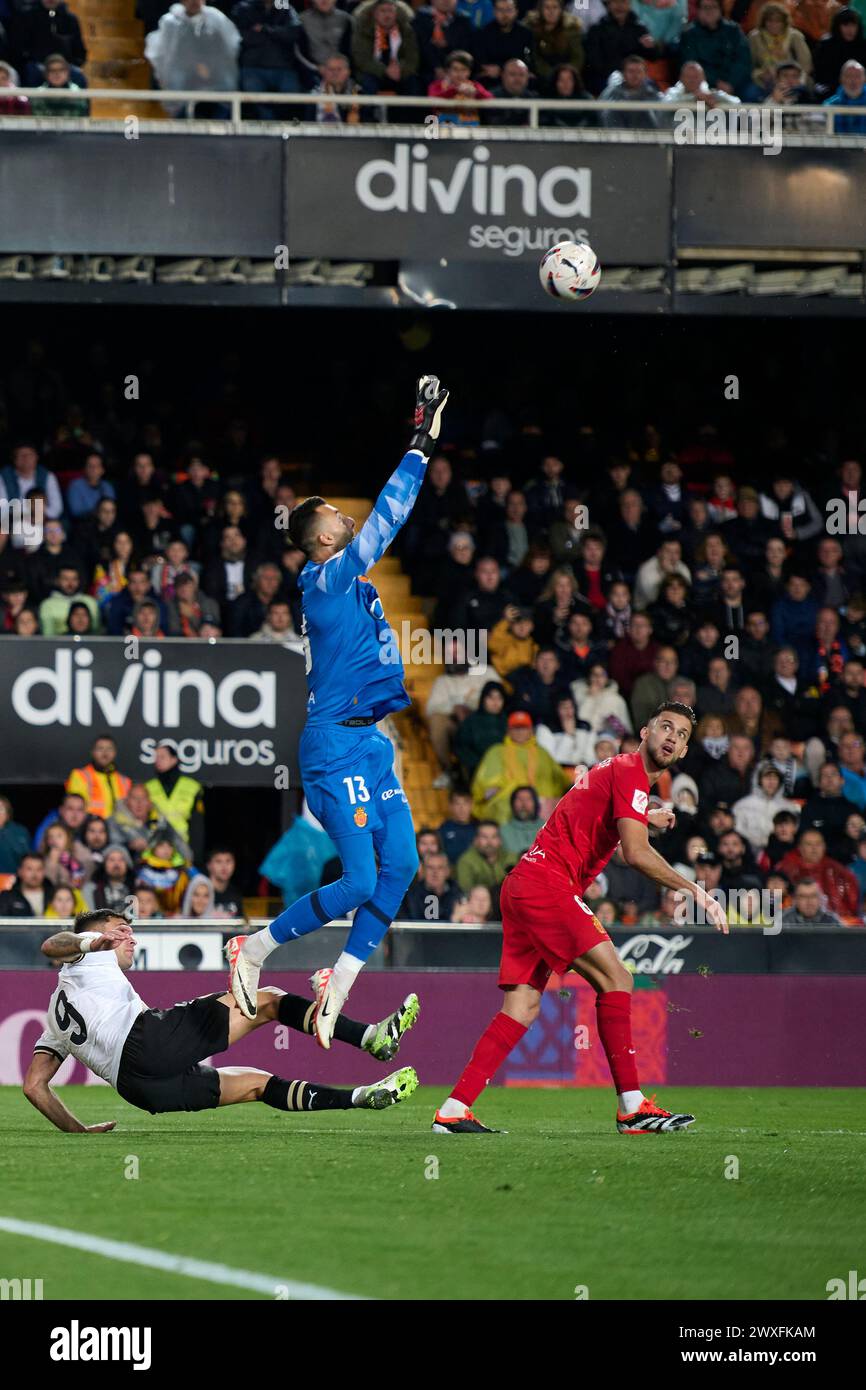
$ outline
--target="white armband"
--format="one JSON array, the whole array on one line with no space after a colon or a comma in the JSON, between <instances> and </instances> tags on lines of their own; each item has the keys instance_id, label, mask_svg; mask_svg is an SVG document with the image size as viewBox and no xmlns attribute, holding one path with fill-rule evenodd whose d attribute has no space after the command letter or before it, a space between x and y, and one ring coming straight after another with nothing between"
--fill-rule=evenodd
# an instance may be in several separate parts
<instances>
[{"instance_id":1,"label":"white armband","mask_svg":"<svg viewBox=\"0 0 866 1390\"><path fill-rule=\"evenodd\" d=\"M80 947L80 951L82 955L90 952L93 944L96 940L100 939L103 933L90 931L81 934L78 939Z\"/></svg>"}]
</instances>

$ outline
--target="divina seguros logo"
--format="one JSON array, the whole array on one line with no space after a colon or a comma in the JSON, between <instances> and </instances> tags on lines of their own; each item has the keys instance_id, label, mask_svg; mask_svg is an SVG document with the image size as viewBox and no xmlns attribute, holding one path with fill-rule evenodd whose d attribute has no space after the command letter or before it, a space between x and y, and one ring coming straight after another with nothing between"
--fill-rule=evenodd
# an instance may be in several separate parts
<instances>
[{"instance_id":1,"label":"divina seguros logo","mask_svg":"<svg viewBox=\"0 0 866 1390\"><path fill-rule=\"evenodd\" d=\"M503 219L517 213L528 219L543 217L559 220L558 224L512 225L501 222L475 223L468 228L468 244L474 249L498 250L510 257L544 249L560 240L588 240L588 227L574 224L574 218L591 218L591 169L558 163L538 172L525 163L496 163L487 145L477 144L461 158L453 145L435 147L438 161L453 160L444 176L434 175L429 166L430 147L418 142L396 144L392 158L379 157L367 161L357 170L354 192L362 206L373 213L439 213L446 216L475 214L481 217Z\"/></svg>"}]
</instances>

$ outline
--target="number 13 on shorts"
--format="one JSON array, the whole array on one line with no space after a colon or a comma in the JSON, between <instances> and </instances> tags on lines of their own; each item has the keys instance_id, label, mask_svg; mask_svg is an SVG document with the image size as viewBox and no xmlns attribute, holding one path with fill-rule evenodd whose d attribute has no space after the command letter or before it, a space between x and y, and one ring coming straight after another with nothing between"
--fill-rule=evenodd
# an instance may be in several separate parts
<instances>
[{"instance_id":1,"label":"number 13 on shorts","mask_svg":"<svg viewBox=\"0 0 866 1390\"><path fill-rule=\"evenodd\" d=\"M342 779L344 785L346 786L348 798L351 805L370 801L370 794L363 777L359 776L347 776Z\"/></svg>"}]
</instances>

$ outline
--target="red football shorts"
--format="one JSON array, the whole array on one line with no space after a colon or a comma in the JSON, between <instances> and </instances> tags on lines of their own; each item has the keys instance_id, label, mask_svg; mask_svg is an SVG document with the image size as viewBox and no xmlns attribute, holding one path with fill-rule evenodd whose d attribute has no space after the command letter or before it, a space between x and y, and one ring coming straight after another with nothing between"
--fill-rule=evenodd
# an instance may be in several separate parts
<instances>
[{"instance_id":1,"label":"red football shorts","mask_svg":"<svg viewBox=\"0 0 866 1390\"><path fill-rule=\"evenodd\" d=\"M551 972L565 973L573 961L610 937L591 910L564 880L537 871L534 865L530 874L513 871L504 879L500 894L503 940L499 979L499 988L519 984L528 984L543 992Z\"/></svg>"}]
</instances>

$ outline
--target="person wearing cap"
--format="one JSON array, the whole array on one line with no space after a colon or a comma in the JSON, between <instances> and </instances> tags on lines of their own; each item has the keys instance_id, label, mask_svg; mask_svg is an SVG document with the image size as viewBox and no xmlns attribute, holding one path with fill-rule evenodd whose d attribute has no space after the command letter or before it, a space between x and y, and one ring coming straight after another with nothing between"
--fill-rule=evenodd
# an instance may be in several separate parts
<instances>
[{"instance_id":1,"label":"person wearing cap","mask_svg":"<svg viewBox=\"0 0 866 1390\"><path fill-rule=\"evenodd\" d=\"M508 604L503 618L491 629L488 640L488 653L490 661L500 676L507 678L511 672L522 666L532 666L539 648L533 638L533 614L531 609Z\"/></svg>"},{"instance_id":2,"label":"person wearing cap","mask_svg":"<svg viewBox=\"0 0 866 1390\"><path fill-rule=\"evenodd\" d=\"M145 788L157 816L165 821L198 852L202 835L203 789L201 782L180 772L178 746L173 739L163 738L157 744L154 756L155 776L145 783Z\"/></svg>"},{"instance_id":3,"label":"person wearing cap","mask_svg":"<svg viewBox=\"0 0 866 1390\"><path fill-rule=\"evenodd\" d=\"M753 486L747 485L738 488L735 516L726 524L724 534L726 542L742 564L750 570L760 565L763 558L768 532L768 525L761 516L759 494Z\"/></svg>"},{"instance_id":4,"label":"person wearing cap","mask_svg":"<svg viewBox=\"0 0 866 1390\"><path fill-rule=\"evenodd\" d=\"M92 746L90 763L72 770L65 783L66 793L83 797L87 814L99 816L107 820L113 814L116 803L126 797L132 785L132 779L119 772L116 766L117 747L113 738L106 734L98 736Z\"/></svg>"},{"instance_id":5,"label":"person wearing cap","mask_svg":"<svg viewBox=\"0 0 866 1390\"><path fill-rule=\"evenodd\" d=\"M477 768L472 783L474 813L480 819L491 819L502 825L509 819L511 808L511 795L520 786L531 785L541 800L548 799L555 800L567 790L570 784L566 773L536 741L532 718L526 710L515 710L508 716L506 735L503 742L488 749Z\"/></svg>"}]
</instances>

